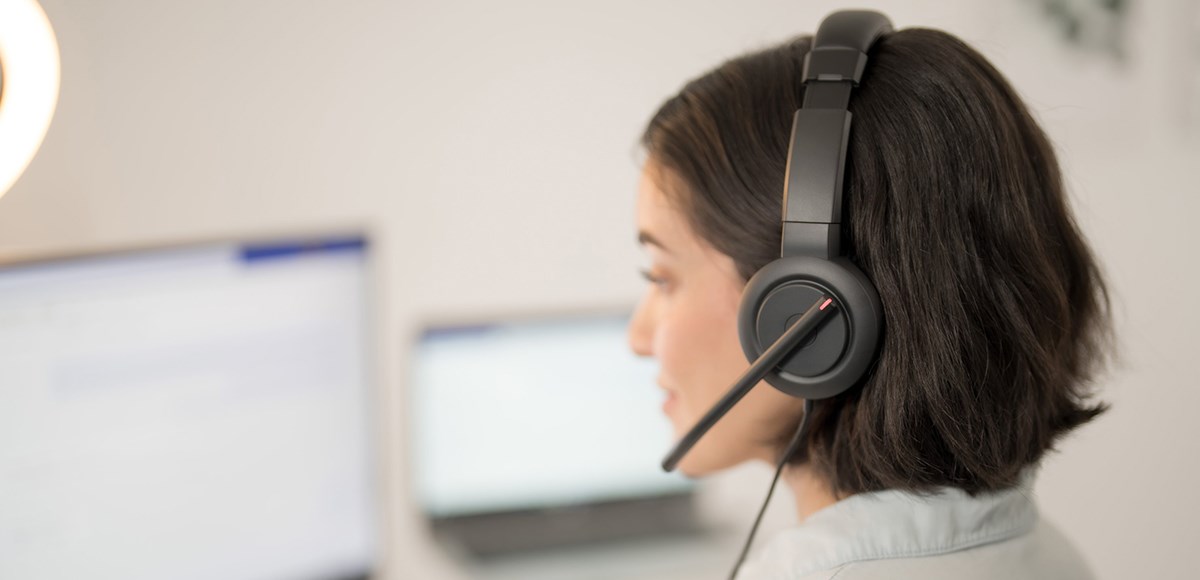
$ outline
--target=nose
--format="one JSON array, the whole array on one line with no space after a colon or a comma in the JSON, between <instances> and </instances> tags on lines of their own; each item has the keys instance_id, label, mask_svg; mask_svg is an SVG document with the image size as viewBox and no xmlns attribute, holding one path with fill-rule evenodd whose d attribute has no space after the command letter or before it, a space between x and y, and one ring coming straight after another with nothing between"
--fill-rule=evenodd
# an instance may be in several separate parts
<instances>
[{"instance_id":1,"label":"nose","mask_svg":"<svg viewBox=\"0 0 1200 580\"><path fill-rule=\"evenodd\" d=\"M653 326L649 300L644 297L639 303L631 317L627 333L627 338L630 349L639 356L653 356L652 346L653 340Z\"/></svg>"}]
</instances>

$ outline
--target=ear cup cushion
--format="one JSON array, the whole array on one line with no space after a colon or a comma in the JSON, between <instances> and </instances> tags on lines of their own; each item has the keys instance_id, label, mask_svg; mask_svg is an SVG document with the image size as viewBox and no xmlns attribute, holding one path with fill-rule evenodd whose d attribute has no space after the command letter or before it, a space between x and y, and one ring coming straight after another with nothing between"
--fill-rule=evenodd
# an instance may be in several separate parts
<instances>
[{"instance_id":1,"label":"ear cup cushion","mask_svg":"<svg viewBox=\"0 0 1200 580\"><path fill-rule=\"evenodd\" d=\"M789 325L823 293L834 297L838 310L807 340L776 369L764 377L767 382L784 393L806 399L821 399L834 396L854 386L870 367L875 358L882 328L882 308L876 290L860 269L843 257L827 260L802 255L777 259L756 272L747 283L739 308L738 328L741 345L748 360L755 360L786 331Z\"/></svg>"}]
</instances>

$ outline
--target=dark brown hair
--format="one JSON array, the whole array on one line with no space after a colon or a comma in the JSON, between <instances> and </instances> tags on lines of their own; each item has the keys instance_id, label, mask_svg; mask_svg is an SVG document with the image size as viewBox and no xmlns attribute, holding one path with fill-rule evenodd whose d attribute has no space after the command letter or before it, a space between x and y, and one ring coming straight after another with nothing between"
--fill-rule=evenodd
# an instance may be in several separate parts
<instances>
[{"instance_id":1,"label":"dark brown hair","mask_svg":"<svg viewBox=\"0 0 1200 580\"><path fill-rule=\"evenodd\" d=\"M843 249L877 286L885 312L880 358L857 388L817 404L807 446L791 462L810 462L840 496L882 489L930 491L939 486L955 486L973 494L1013 486L1025 466L1037 463L1061 436L1107 409L1107 404L1088 404L1088 385L1111 351L1110 302L1102 275L1070 212L1053 148L1011 86L982 56L949 33L915 27L888 34L872 48L866 71L848 106L853 115L844 191ZM803 101L802 64L812 38L804 37L736 58L688 83L656 112L641 140L652 161L673 174L684 186L668 193L703 239L735 261L744 280L779 255L782 188L792 115ZM796 425L779 429L779 449Z\"/></svg>"}]
</instances>

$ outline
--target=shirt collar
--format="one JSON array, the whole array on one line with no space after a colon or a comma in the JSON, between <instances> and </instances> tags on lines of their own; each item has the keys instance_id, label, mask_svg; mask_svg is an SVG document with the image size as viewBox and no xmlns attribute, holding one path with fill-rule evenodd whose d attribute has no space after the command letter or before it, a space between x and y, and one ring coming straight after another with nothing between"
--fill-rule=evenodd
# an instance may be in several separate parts
<instances>
[{"instance_id":1,"label":"shirt collar","mask_svg":"<svg viewBox=\"0 0 1200 580\"><path fill-rule=\"evenodd\" d=\"M887 490L853 495L815 512L799 526L783 531L766 544L756 558L746 562L739 574L739 578L771 577L771 573L786 572L788 577L798 577L811 572L833 568L856 561L939 554L1003 540L1023 534L1032 529L1038 517L1031 493L1036 468L1026 467L1017 486L996 492L971 496L961 489L946 487L929 494Z\"/></svg>"}]
</instances>

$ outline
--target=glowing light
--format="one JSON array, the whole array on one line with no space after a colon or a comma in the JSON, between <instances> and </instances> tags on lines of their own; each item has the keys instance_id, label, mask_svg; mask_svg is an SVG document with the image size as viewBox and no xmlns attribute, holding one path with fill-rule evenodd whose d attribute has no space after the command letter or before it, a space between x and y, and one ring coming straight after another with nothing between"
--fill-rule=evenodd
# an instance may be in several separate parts
<instances>
[{"instance_id":1,"label":"glowing light","mask_svg":"<svg viewBox=\"0 0 1200 580\"><path fill-rule=\"evenodd\" d=\"M0 197L8 190L28 165L44 138L56 105L60 80L60 62L56 38L44 11L35 0L0 0Z\"/></svg>"}]
</instances>

